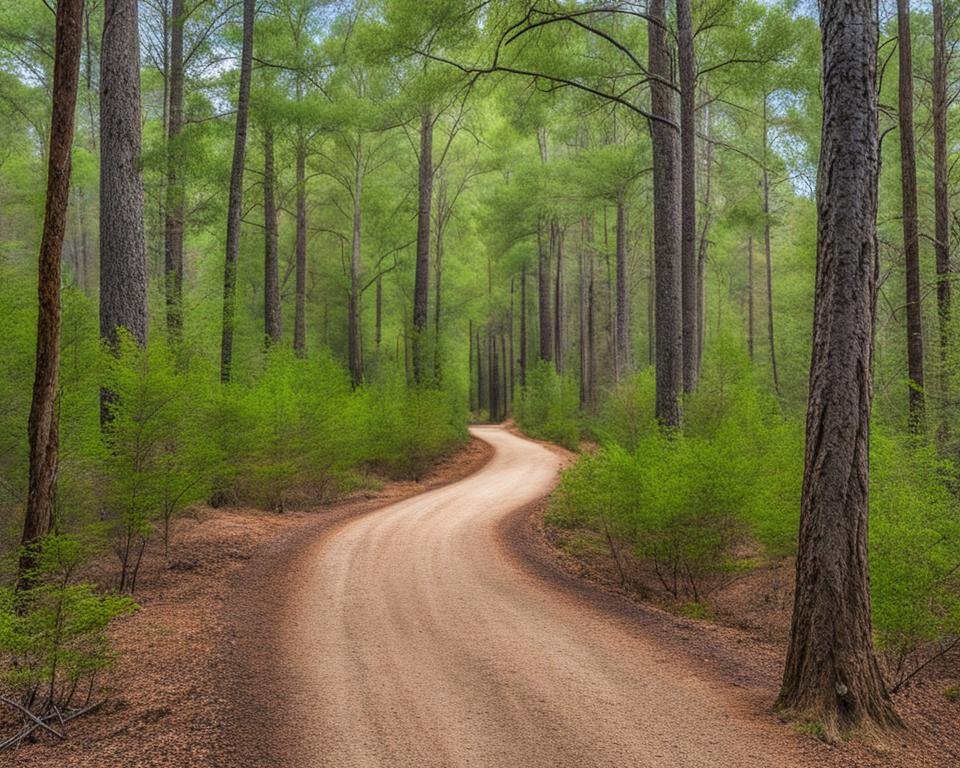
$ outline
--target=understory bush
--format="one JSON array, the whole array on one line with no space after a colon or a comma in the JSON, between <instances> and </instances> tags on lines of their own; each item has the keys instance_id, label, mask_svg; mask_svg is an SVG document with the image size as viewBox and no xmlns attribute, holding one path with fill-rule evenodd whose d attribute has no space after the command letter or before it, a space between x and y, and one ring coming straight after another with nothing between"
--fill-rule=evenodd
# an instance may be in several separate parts
<instances>
[{"instance_id":1,"label":"understory bush","mask_svg":"<svg viewBox=\"0 0 960 768\"><path fill-rule=\"evenodd\" d=\"M526 384L514 402L514 414L517 425L530 436L551 441L573 450L579 446L582 429L579 407L579 389L575 379L557 374L552 364L546 361L540 361L528 372Z\"/></svg>"},{"instance_id":2,"label":"understory bush","mask_svg":"<svg viewBox=\"0 0 960 768\"><path fill-rule=\"evenodd\" d=\"M698 600L729 575L758 563L794 555L798 530L803 470L803 424L799 417L785 418L742 356L718 343L705 361L700 387L684 404L684 432L666 435L654 425L652 380L644 373L618 386L599 412L591 430L601 447L565 472L551 502L550 521L561 526L590 528L605 538L615 558L619 547L628 546L670 597ZM870 560L874 626L878 644L890 654L896 668L905 673L911 654L937 652L960 634L960 506L951 488L958 487L954 463L940 458L934 448L877 428L872 432L871 451Z\"/></svg>"},{"instance_id":3,"label":"understory bush","mask_svg":"<svg viewBox=\"0 0 960 768\"><path fill-rule=\"evenodd\" d=\"M0 670L3 689L15 700L38 716L54 709L60 715L68 715L73 707L88 705L97 674L109 666L113 660L105 632L112 620L137 608L130 598L114 594L100 594L93 585L77 582L77 572L88 550L75 536L49 535L36 548L36 569L28 575L31 587L16 594L12 587L0 588Z\"/></svg>"}]
</instances>

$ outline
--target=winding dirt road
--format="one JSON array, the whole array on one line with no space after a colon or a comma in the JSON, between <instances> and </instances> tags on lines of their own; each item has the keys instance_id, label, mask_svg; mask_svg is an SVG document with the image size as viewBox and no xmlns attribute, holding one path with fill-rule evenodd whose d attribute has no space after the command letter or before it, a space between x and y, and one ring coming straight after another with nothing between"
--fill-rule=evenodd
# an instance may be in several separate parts
<instances>
[{"instance_id":1,"label":"winding dirt road","mask_svg":"<svg viewBox=\"0 0 960 768\"><path fill-rule=\"evenodd\" d=\"M734 691L716 683L663 644L644 637L640 630L538 578L504 547L496 529L509 514L547 494L556 480L561 458L544 447L496 427L478 427L472 431L496 450L490 462L468 478L353 519L320 537L306 552L293 579L298 590L288 609L281 657L293 683L286 692L298 738L285 745L291 767L383 767L582 768L603 766L655 768L805 766L795 738L769 719L751 716Z\"/></svg>"}]
</instances>

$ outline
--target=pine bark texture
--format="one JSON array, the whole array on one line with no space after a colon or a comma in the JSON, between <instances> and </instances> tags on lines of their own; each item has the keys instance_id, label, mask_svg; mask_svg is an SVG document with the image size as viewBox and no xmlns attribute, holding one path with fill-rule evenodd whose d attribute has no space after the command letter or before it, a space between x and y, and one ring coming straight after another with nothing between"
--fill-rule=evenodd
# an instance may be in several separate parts
<instances>
[{"instance_id":1,"label":"pine bark texture","mask_svg":"<svg viewBox=\"0 0 960 768\"><path fill-rule=\"evenodd\" d=\"M27 503L21 541L23 547L19 563L17 586L22 589L31 585L36 552L33 547L51 530L54 520L55 493L59 451L57 401L60 355L61 305L60 287L62 248L65 234L71 171L71 153L74 130L83 24L83 0L59 0L57 5L50 141L43 231L39 253L37 338L35 374L28 425L29 462Z\"/></svg>"},{"instance_id":2,"label":"pine bark texture","mask_svg":"<svg viewBox=\"0 0 960 768\"><path fill-rule=\"evenodd\" d=\"M821 5L823 68L823 118L817 192L818 240L812 356L806 426L805 462L793 618L779 706L820 723L831 740L858 729L884 728L898 725L873 649L867 551L869 425L872 395L871 364L877 282L876 212L879 163L877 124L876 69L878 18L876 0L849 0Z\"/></svg>"},{"instance_id":3,"label":"pine bark texture","mask_svg":"<svg viewBox=\"0 0 960 768\"><path fill-rule=\"evenodd\" d=\"M118 343L118 329L125 328L140 345L145 344L147 335L147 272L143 212L143 185L140 171L141 151L140 78L138 11L137 0L106 0L101 55L100 106L101 142L100 191L100 335L113 347Z\"/></svg>"},{"instance_id":4,"label":"pine bark texture","mask_svg":"<svg viewBox=\"0 0 960 768\"><path fill-rule=\"evenodd\" d=\"M689 393L696 388L699 376L699 356L700 326L698 318L700 293L696 244L696 169L695 83L696 78L693 41L693 26L691 0L676 0L678 35L678 66L680 93L681 196L681 224L683 376L683 390Z\"/></svg>"},{"instance_id":5,"label":"pine bark texture","mask_svg":"<svg viewBox=\"0 0 960 768\"><path fill-rule=\"evenodd\" d=\"M296 221L295 244L295 307L293 347L296 354L302 358L306 352L305 325L306 283L307 273L306 250L307 223L305 169L306 159L306 145L302 128L298 127L296 151Z\"/></svg>"},{"instance_id":6,"label":"pine bark texture","mask_svg":"<svg viewBox=\"0 0 960 768\"><path fill-rule=\"evenodd\" d=\"M253 48L253 33L255 10L255 0L243 0L243 27L240 72L236 121L229 193L224 278L220 379L227 383L231 377L235 315L237 269L241 228L243 180L249 108L249 101Z\"/></svg>"},{"instance_id":7,"label":"pine bark texture","mask_svg":"<svg viewBox=\"0 0 960 768\"><path fill-rule=\"evenodd\" d=\"M183 258L185 215L183 180L183 150L180 136L183 124L184 92L184 0L172 0L170 24L169 98L167 132L167 161L166 196L164 218L164 257L166 320L168 335L172 341L179 341L182 329L182 308Z\"/></svg>"},{"instance_id":8,"label":"pine bark texture","mask_svg":"<svg viewBox=\"0 0 960 768\"><path fill-rule=\"evenodd\" d=\"M913 79L909 0L897 0L899 73L899 119L904 259L906 275L906 300L907 354L909 389L909 425L914 432L924 431L924 379L921 292L919 257L919 237L915 141L913 119Z\"/></svg>"},{"instance_id":9,"label":"pine bark texture","mask_svg":"<svg viewBox=\"0 0 960 768\"><path fill-rule=\"evenodd\" d=\"M355 163L355 174L353 192L353 219L350 266L350 289L348 299L348 366L353 387L359 387L363 380L363 363L361 347L360 304L360 285L362 264L361 260L362 194L363 179L362 150L361 140L358 136Z\"/></svg>"},{"instance_id":10,"label":"pine bark texture","mask_svg":"<svg viewBox=\"0 0 960 768\"><path fill-rule=\"evenodd\" d=\"M264 174L263 178L265 250L264 265L264 331L267 345L281 342L281 316L278 249L278 219L275 190L274 145L273 127L268 122L264 127Z\"/></svg>"},{"instance_id":11,"label":"pine bark texture","mask_svg":"<svg viewBox=\"0 0 960 768\"><path fill-rule=\"evenodd\" d=\"M937 294L940 360L940 382L941 396L945 409L950 396L948 361L951 308L951 265L950 261L951 231L947 155L947 71L948 57L944 16L943 0L933 0L932 8L934 41L933 77L932 81L934 154L935 253L937 280ZM942 419L941 434L945 433L947 419Z\"/></svg>"},{"instance_id":12,"label":"pine bark texture","mask_svg":"<svg viewBox=\"0 0 960 768\"><path fill-rule=\"evenodd\" d=\"M680 176L679 137L675 122L676 114L673 89L667 84L671 76L671 60L663 0L651 0L648 8L649 72L657 78L651 81L651 110L658 119L649 120L653 146L655 289L655 375L656 381L655 416L666 429L679 427L681 420L680 395L682 384L682 356Z\"/></svg>"},{"instance_id":13,"label":"pine bark texture","mask_svg":"<svg viewBox=\"0 0 960 768\"><path fill-rule=\"evenodd\" d=\"M413 332L412 343L414 380L418 384L422 384L426 373L425 355L429 292L431 218L434 173L432 155L433 117L428 108L421 111L420 134L417 228L415 276L413 304Z\"/></svg>"}]
</instances>

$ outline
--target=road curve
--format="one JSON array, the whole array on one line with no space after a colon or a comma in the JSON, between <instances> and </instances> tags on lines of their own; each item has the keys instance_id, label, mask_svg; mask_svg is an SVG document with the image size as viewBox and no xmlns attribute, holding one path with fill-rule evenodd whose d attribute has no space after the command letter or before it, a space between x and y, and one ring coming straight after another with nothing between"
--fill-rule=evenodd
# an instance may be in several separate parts
<instances>
[{"instance_id":1,"label":"road curve","mask_svg":"<svg viewBox=\"0 0 960 768\"><path fill-rule=\"evenodd\" d=\"M608 766L639 768L804 766L781 727L751 718L730 700L732 696L637 630L530 574L498 541L497 526L509 513L545 495L555 483L561 459L548 449L496 427L476 427L472 432L495 448L490 462L468 478L353 519L321 538L307 552L296 574L280 651L290 679L290 718L297 726L297 743L286 745L293 767L385 767L577 768Z\"/></svg>"}]
</instances>

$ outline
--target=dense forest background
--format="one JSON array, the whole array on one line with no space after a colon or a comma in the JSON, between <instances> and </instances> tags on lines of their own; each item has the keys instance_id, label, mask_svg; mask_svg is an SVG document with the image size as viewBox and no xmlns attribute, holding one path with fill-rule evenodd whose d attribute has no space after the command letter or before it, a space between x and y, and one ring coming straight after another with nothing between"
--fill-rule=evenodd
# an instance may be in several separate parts
<instances>
[{"instance_id":1,"label":"dense forest background","mask_svg":"<svg viewBox=\"0 0 960 768\"><path fill-rule=\"evenodd\" d=\"M80 551L115 551L119 593L133 593L143 549L165 545L171 520L193 503L251 504L279 510L331 498L381 475L411 477L466 440L468 422L512 418L528 434L589 451L563 479L550 516L558 525L590 527L630 548L656 572L665 593L685 605L704 605L709 581L794 555L799 521L817 253L816 193L822 110L821 40L816 8L806 3L723 0L577 10L580 6L402 0L360 2L176 0L90 0L83 11L76 126L64 247L56 531L64 537L49 570L73 572ZM960 527L956 499L959 442L957 313L950 311L956 172L957 8L881 7L878 69L881 152L871 454L871 571L875 636L895 683L950 646L960 630ZM0 543L13 578L28 483L28 421L36 350L36 288L53 91L54 16L40 0L0 7L0 308ZM104 89L103 77L125 60L112 49L109 18L123 18L137 70ZM663 144L663 82L680 83L677 148ZM683 254L672 283L656 271L673 267L666 254ZM650 35L646 18L659 12L665 39ZM666 156L684 187L663 182ZM103 620L131 606L99 603ZM110 149L117 132L141 143Z\"/></svg>"}]
</instances>

